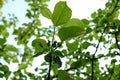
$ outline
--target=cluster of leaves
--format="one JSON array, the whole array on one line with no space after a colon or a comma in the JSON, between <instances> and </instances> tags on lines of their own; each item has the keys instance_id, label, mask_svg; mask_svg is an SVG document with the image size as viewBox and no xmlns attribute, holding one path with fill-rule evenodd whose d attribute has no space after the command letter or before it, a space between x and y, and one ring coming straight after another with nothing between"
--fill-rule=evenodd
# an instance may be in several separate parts
<instances>
[{"instance_id":1,"label":"cluster of leaves","mask_svg":"<svg viewBox=\"0 0 120 80\"><path fill-rule=\"evenodd\" d=\"M8 21L4 16L0 25L0 57L1 61L0 62L0 78L2 78L14 80L25 80L29 79L36 80L52 80L56 79L61 80L103 80L101 79L110 80L119 80L120 78L120 68L119 59L116 58L120 56L119 38L120 30L119 10L120 6L120 0L110 0L105 4L106 8L102 10L103 9L97 9L99 10L91 14L91 19L85 19L71 18L72 14L72 10L70 9L65 1L59 1L55 6L53 12L50 11L47 7L48 7L46 3L46 2L50 0L25 0L31 8L26 10L27 11L26 16L26 17L32 21L23 23L21 27L17 27L16 22L17 24L18 20L14 15L10 15L10 19ZM39 73L36 75L26 69L30 66L35 66L31 64L35 57L38 57L42 55L44 55L44 59L42 64L43 68L38 67L34 70ZM9 32L6 30L10 28L14 29L13 30L13 34L11 35L16 35L15 39L18 45L23 45L24 52L20 53L18 49L14 45L5 43L7 42L7 37L9 36ZM46 28L46 27L41 26L41 23L39 18L41 15L45 17L50 20L53 24L53 25ZM12 62L13 63L18 63L18 68L15 72L10 71L9 67L10 66L3 63L2 60L9 64ZM104 64L107 64L103 67L102 68L100 64L105 62L101 62L101 59L108 60L112 62L110 64L106 63ZM32 38L31 49L28 45L29 41L30 43ZM13 73L14 75L15 76L10 77ZM55 38L59 38L61 40L59 40ZM34 41L33 39L34 36Z\"/></svg>"}]
</instances>

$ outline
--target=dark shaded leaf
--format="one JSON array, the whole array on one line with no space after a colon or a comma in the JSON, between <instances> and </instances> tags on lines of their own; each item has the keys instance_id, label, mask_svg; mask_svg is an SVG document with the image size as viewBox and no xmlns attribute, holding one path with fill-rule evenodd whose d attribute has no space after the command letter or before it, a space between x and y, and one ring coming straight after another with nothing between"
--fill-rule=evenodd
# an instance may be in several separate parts
<instances>
[{"instance_id":1,"label":"dark shaded leaf","mask_svg":"<svg viewBox=\"0 0 120 80\"><path fill-rule=\"evenodd\" d=\"M44 58L46 62L50 62L51 55L50 54L46 54L44 57Z\"/></svg>"},{"instance_id":2,"label":"dark shaded leaf","mask_svg":"<svg viewBox=\"0 0 120 80\"><path fill-rule=\"evenodd\" d=\"M117 62L117 60L116 59L112 59L111 62L111 64L113 64Z\"/></svg>"},{"instance_id":3,"label":"dark shaded leaf","mask_svg":"<svg viewBox=\"0 0 120 80\"><path fill-rule=\"evenodd\" d=\"M4 76L4 74L2 73L0 73L0 78L3 78Z\"/></svg>"},{"instance_id":4,"label":"dark shaded leaf","mask_svg":"<svg viewBox=\"0 0 120 80\"><path fill-rule=\"evenodd\" d=\"M3 65L0 67L0 71L7 72L9 71L9 67L7 65Z\"/></svg>"},{"instance_id":5,"label":"dark shaded leaf","mask_svg":"<svg viewBox=\"0 0 120 80\"><path fill-rule=\"evenodd\" d=\"M62 52L58 50L56 50L53 54L54 56L63 57L64 57Z\"/></svg>"},{"instance_id":6,"label":"dark shaded leaf","mask_svg":"<svg viewBox=\"0 0 120 80\"><path fill-rule=\"evenodd\" d=\"M53 60L57 67L60 68L62 65L61 59L58 57L53 56Z\"/></svg>"},{"instance_id":7,"label":"dark shaded leaf","mask_svg":"<svg viewBox=\"0 0 120 80\"><path fill-rule=\"evenodd\" d=\"M32 41L32 45L35 49L35 53L37 53L33 56L36 57L42 54L47 51L49 50L47 49L49 49L47 44L45 40L43 39L36 39Z\"/></svg>"}]
</instances>

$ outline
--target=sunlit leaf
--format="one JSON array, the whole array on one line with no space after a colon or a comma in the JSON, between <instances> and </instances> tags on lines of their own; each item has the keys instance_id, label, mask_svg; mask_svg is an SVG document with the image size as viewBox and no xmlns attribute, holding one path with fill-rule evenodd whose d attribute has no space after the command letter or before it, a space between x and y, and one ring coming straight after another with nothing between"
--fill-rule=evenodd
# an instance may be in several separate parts
<instances>
[{"instance_id":1,"label":"sunlit leaf","mask_svg":"<svg viewBox=\"0 0 120 80\"><path fill-rule=\"evenodd\" d=\"M0 38L0 45L3 45L6 41L6 39L4 38Z\"/></svg>"},{"instance_id":2,"label":"sunlit leaf","mask_svg":"<svg viewBox=\"0 0 120 80\"><path fill-rule=\"evenodd\" d=\"M15 63L19 62L18 58L16 57L18 56L13 56L13 62Z\"/></svg>"},{"instance_id":3,"label":"sunlit leaf","mask_svg":"<svg viewBox=\"0 0 120 80\"><path fill-rule=\"evenodd\" d=\"M28 65L26 64L20 64L19 67L19 69L23 69L27 68Z\"/></svg>"},{"instance_id":4,"label":"sunlit leaf","mask_svg":"<svg viewBox=\"0 0 120 80\"><path fill-rule=\"evenodd\" d=\"M3 30L5 31L2 31L2 35L5 37L8 37L9 36L9 32L8 34L7 30Z\"/></svg>"},{"instance_id":5,"label":"sunlit leaf","mask_svg":"<svg viewBox=\"0 0 120 80\"><path fill-rule=\"evenodd\" d=\"M67 40L66 45L67 47L70 52L76 51L78 48L78 41L73 41L75 42L69 43Z\"/></svg>"},{"instance_id":6,"label":"sunlit leaf","mask_svg":"<svg viewBox=\"0 0 120 80\"><path fill-rule=\"evenodd\" d=\"M8 51L12 51L17 52L19 50L17 48L12 45L8 45L4 48Z\"/></svg>"},{"instance_id":7,"label":"sunlit leaf","mask_svg":"<svg viewBox=\"0 0 120 80\"><path fill-rule=\"evenodd\" d=\"M61 25L69 21L71 17L72 13L71 9L68 7L65 1L61 1L59 2L55 5L55 6L52 17L52 21L55 26Z\"/></svg>"},{"instance_id":8,"label":"sunlit leaf","mask_svg":"<svg viewBox=\"0 0 120 80\"><path fill-rule=\"evenodd\" d=\"M59 74L58 73L58 69L56 65L54 63L52 66L52 69L55 75Z\"/></svg>"},{"instance_id":9,"label":"sunlit leaf","mask_svg":"<svg viewBox=\"0 0 120 80\"><path fill-rule=\"evenodd\" d=\"M52 14L50 10L46 7L41 7L40 9L43 16L49 19L53 18L52 17Z\"/></svg>"}]
</instances>

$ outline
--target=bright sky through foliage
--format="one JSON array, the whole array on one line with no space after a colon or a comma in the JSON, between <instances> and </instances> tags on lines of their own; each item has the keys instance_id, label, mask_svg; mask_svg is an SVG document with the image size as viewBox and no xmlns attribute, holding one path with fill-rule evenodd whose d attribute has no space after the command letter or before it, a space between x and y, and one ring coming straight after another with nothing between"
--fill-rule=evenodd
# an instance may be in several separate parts
<instances>
[{"instance_id":1,"label":"bright sky through foliage","mask_svg":"<svg viewBox=\"0 0 120 80\"><path fill-rule=\"evenodd\" d=\"M85 18L89 18L91 13L97 10L99 9L97 8L103 8L101 9L105 8L105 3L108 1L106 0L65 0L63 1L67 1L68 6L72 9L72 17L75 18L81 18L79 19ZM9 0L7 4L5 4L2 10L3 12L3 16L5 16L9 13L14 13L15 15L16 16L17 16L20 22L20 23L27 22L27 19L24 14L26 13L26 9L29 8L25 2L23 1L25 0L16 0L13 2L10 0ZM49 20L43 17L41 17L42 19L42 25L45 26L49 26L51 23ZM51 2L49 4L49 9L53 11L53 9L55 5L59 0L51 0ZM35 62L38 62L39 56L37 60L37 58L35 59L33 64L37 66L38 66L40 65ZM19 26L21 25L19 24L18 24Z\"/></svg>"}]
</instances>

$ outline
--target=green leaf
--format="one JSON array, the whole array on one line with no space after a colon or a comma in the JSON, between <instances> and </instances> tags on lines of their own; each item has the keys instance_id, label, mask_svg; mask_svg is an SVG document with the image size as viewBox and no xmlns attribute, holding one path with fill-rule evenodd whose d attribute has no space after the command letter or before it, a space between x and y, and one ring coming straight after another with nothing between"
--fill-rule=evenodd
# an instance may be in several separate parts
<instances>
[{"instance_id":1,"label":"green leaf","mask_svg":"<svg viewBox=\"0 0 120 80\"><path fill-rule=\"evenodd\" d=\"M52 14L50 10L46 7L41 7L40 10L41 10L41 14L45 17L49 19L53 18L52 17Z\"/></svg>"},{"instance_id":2,"label":"green leaf","mask_svg":"<svg viewBox=\"0 0 120 80\"><path fill-rule=\"evenodd\" d=\"M80 61L73 62L71 65L71 67L78 68L82 65L81 61L79 60Z\"/></svg>"},{"instance_id":3,"label":"green leaf","mask_svg":"<svg viewBox=\"0 0 120 80\"><path fill-rule=\"evenodd\" d=\"M27 68L28 65L26 64L20 64L19 67L19 69L23 69Z\"/></svg>"},{"instance_id":4,"label":"green leaf","mask_svg":"<svg viewBox=\"0 0 120 80\"><path fill-rule=\"evenodd\" d=\"M61 59L59 57L53 56L53 60L57 67L58 68L60 68L62 65Z\"/></svg>"},{"instance_id":5,"label":"green leaf","mask_svg":"<svg viewBox=\"0 0 120 80\"><path fill-rule=\"evenodd\" d=\"M4 76L4 74L2 73L0 73L0 78L3 78Z\"/></svg>"},{"instance_id":6,"label":"green leaf","mask_svg":"<svg viewBox=\"0 0 120 80\"><path fill-rule=\"evenodd\" d=\"M10 76L11 72L9 71L7 72L3 75L7 78Z\"/></svg>"},{"instance_id":7,"label":"green leaf","mask_svg":"<svg viewBox=\"0 0 120 80\"><path fill-rule=\"evenodd\" d=\"M59 2L55 5L55 6L52 17L52 21L55 26L61 25L69 21L71 17L72 13L71 9L68 7L65 1L61 1Z\"/></svg>"},{"instance_id":8,"label":"green leaf","mask_svg":"<svg viewBox=\"0 0 120 80\"><path fill-rule=\"evenodd\" d=\"M18 56L13 56L13 61L14 63L18 63L19 61L17 57Z\"/></svg>"},{"instance_id":9,"label":"green leaf","mask_svg":"<svg viewBox=\"0 0 120 80\"><path fill-rule=\"evenodd\" d=\"M32 41L32 45L35 49L35 53L38 53L34 55L36 57L42 54L46 51L48 51L48 49L49 49L45 40L43 39L36 39Z\"/></svg>"},{"instance_id":10,"label":"green leaf","mask_svg":"<svg viewBox=\"0 0 120 80\"><path fill-rule=\"evenodd\" d=\"M117 60L116 59L112 59L111 62L111 64L113 64L117 62Z\"/></svg>"},{"instance_id":11,"label":"green leaf","mask_svg":"<svg viewBox=\"0 0 120 80\"><path fill-rule=\"evenodd\" d=\"M32 17L32 13L28 8L27 11L26 15L30 20Z\"/></svg>"},{"instance_id":12,"label":"green leaf","mask_svg":"<svg viewBox=\"0 0 120 80\"><path fill-rule=\"evenodd\" d=\"M78 41L76 39L74 42L70 43L67 41L66 40L66 45L69 51L72 52L76 51L78 48Z\"/></svg>"},{"instance_id":13,"label":"green leaf","mask_svg":"<svg viewBox=\"0 0 120 80\"><path fill-rule=\"evenodd\" d=\"M86 49L91 45L93 45L89 42L85 41L82 46L85 50Z\"/></svg>"},{"instance_id":14,"label":"green leaf","mask_svg":"<svg viewBox=\"0 0 120 80\"><path fill-rule=\"evenodd\" d=\"M52 69L55 75L59 74L58 73L58 69L56 65L54 63L52 66Z\"/></svg>"},{"instance_id":15,"label":"green leaf","mask_svg":"<svg viewBox=\"0 0 120 80\"><path fill-rule=\"evenodd\" d=\"M50 55L51 57L50 53L49 53L45 55L44 58L46 62L50 62Z\"/></svg>"},{"instance_id":16,"label":"green leaf","mask_svg":"<svg viewBox=\"0 0 120 80\"><path fill-rule=\"evenodd\" d=\"M6 39L4 38L0 38L0 45L3 45L6 41Z\"/></svg>"},{"instance_id":17,"label":"green leaf","mask_svg":"<svg viewBox=\"0 0 120 80\"><path fill-rule=\"evenodd\" d=\"M7 30L3 30L2 33L2 34L4 37L8 37L9 36L9 32L8 34Z\"/></svg>"},{"instance_id":18,"label":"green leaf","mask_svg":"<svg viewBox=\"0 0 120 80\"><path fill-rule=\"evenodd\" d=\"M12 45L8 45L4 48L8 51L11 51L18 52L18 49Z\"/></svg>"},{"instance_id":19,"label":"green leaf","mask_svg":"<svg viewBox=\"0 0 120 80\"><path fill-rule=\"evenodd\" d=\"M73 80L67 72L63 70L59 70L58 73L58 80Z\"/></svg>"},{"instance_id":20,"label":"green leaf","mask_svg":"<svg viewBox=\"0 0 120 80\"><path fill-rule=\"evenodd\" d=\"M53 54L54 56L63 57L64 57L62 52L58 50L56 50Z\"/></svg>"},{"instance_id":21,"label":"green leaf","mask_svg":"<svg viewBox=\"0 0 120 80\"><path fill-rule=\"evenodd\" d=\"M69 22L64 25L62 25L64 26L60 28L58 32L59 38L60 36L61 41L63 41L67 39L68 39L79 36L79 35L83 35L83 33L85 33L84 27L84 23L78 19L71 19Z\"/></svg>"},{"instance_id":22,"label":"green leaf","mask_svg":"<svg viewBox=\"0 0 120 80\"><path fill-rule=\"evenodd\" d=\"M4 0L0 0L0 8L2 8L4 4Z\"/></svg>"},{"instance_id":23,"label":"green leaf","mask_svg":"<svg viewBox=\"0 0 120 80\"><path fill-rule=\"evenodd\" d=\"M7 72L9 71L9 67L7 65L3 65L0 67L0 71Z\"/></svg>"}]
</instances>

